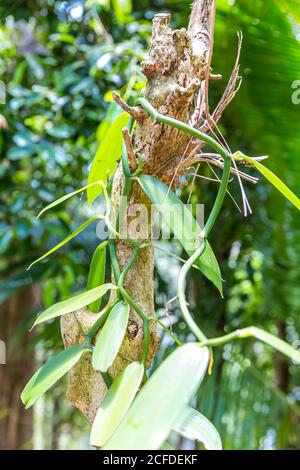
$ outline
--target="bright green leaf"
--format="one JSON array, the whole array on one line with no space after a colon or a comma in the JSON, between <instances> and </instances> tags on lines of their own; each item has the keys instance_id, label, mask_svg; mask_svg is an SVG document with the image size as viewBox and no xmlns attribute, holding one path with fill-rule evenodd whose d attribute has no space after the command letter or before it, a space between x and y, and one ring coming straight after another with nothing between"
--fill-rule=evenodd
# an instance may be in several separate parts
<instances>
[{"instance_id":1,"label":"bright green leaf","mask_svg":"<svg viewBox=\"0 0 300 470\"><path fill-rule=\"evenodd\" d=\"M138 179L141 186L149 198L156 208L161 214L163 221L172 232L177 239L178 239L190 257L193 253L197 244L197 238L201 232L201 228L189 210L177 196L161 181L149 175L141 175ZM206 277L215 284L222 296L222 280L219 266L214 254L208 242L207 243L204 251L201 256L195 263Z\"/></svg>"},{"instance_id":2,"label":"bright green leaf","mask_svg":"<svg viewBox=\"0 0 300 470\"><path fill-rule=\"evenodd\" d=\"M300 200L274 173L259 162L252 158L247 156L240 152L236 152L233 156L235 158L241 158L252 165L274 186L300 211Z\"/></svg>"},{"instance_id":3,"label":"bright green leaf","mask_svg":"<svg viewBox=\"0 0 300 470\"><path fill-rule=\"evenodd\" d=\"M92 365L95 370L99 370L103 372L106 372L113 362L117 355L125 335L129 316L129 304L122 302L118 302L113 308L109 314L108 318L105 323L97 338L92 358Z\"/></svg>"},{"instance_id":4,"label":"bright green leaf","mask_svg":"<svg viewBox=\"0 0 300 470\"><path fill-rule=\"evenodd\" d=\"M212 423L204 416L196 410L188 406L183 412L178 422L174 428L174 431L178 433L187 439L196 440L203 443L207 450L222 450L222 444L221 439L218 432Z\"/></svg>"},{"instance_id":5,"label":"bright green leaf","mask_svg":"<svg viewBox=\"0 0 300 470\"><path fill-rule=\"evenodd\" d=\"M189 343L176 349L158 368L153 374L137 396L129 410L111 438L104 447L105 450L128 450L152 450L159 449L168 437L171 430L175 426L191 398L201 383L207 368L209 360L209 352L207 348L202 348L194 343Z\"/></svg>"},{"instance_id":6,"label":"bright green leaf","mask_svg":"<svg viewBox=\"0 0 300 470\"><path fill-rule=\"evenodd\" d=\"M105 241L96 248L92 258L89 270L87 285L87 289L89 290L98 286L100 286L104 283L105 279L106 263L106 248L108 243L109 242ZM89 310L95 313L99 312L101 305L101 298L88 305Z\"/></svg>"},{"instance_id":7,"label":"bright green leaf","mask_svg":"<svg viewBox=\"0 0 300 470\"><path fill-rule=\"evenodd\" d=\"M75 41L75 37L70 34L64 33L58 33L56 34L52 34L49 36L49 40L52 41L57 41L64 42L69 44L73 44Z\"/></svg>"},{"instance_id":8,"label":"bright green leaf","mask_svg":"<svg viewBox=\"0 0 300 470\"><path fill-rule=\"evenodd\" d=\"M243 337L252 336L267 344L288 357L296 362L300 364L300 351L299 351L291 346L286 342L281 339L258 327L253 326L239 330L240 332L239 337Z\"/></svg>"},{"instance_id":9,"label":"bright green leaf","mask_svg":"<svg viewBox=\"0 0 300 470\"><path fill-rule=\"evenodd\" d=\"M74 296L69 299L62 301L51 306L38 316L33 326L33 327L41 323L59 316L73 312L79 309L84 307L100 298L100 297L104 296L107 291L116 288L113 284L108 283L103 285Z\"/></svg>"},{"instance_id":10,"label":"bright green leaf","mask_svg":"<svg viewBox=\"0 0 300 470\"><path fill-rule=\"evenodd\" d=\"M108 391L97 412L92 428L90 441L92 446L101 447L106 443L121 421L132 402L137 392L142 380L144 372L144 368L143 365L137 362L133 362L126 367L118 376Z\"/></svg>"},{"instance_id":11,"label":"bright green leaf","mask_svg":"<svg viewBox=\"0 0 300 470\"><path fill-rule=\"evenodd\" d=\"M101 143L97 151L91 166L88 178L88 183L90 184L100 180L105 184L115 171L117 164L117 162L121 155L123 138L122 135L122 130L127 124L129 117L127 113L123 113L118 116L110 127L105 137ZM93 200L103 191L101 187L94 186L87 189L87 196L88 204L92 204Z\"/></svg>"},{"instance_id":12,"label":"bright green leaf","mask_svg":"<svg viewBox=\"0 0 300 470\"><path fill-rule=\"evenodd\" d=\"M31 407L41 396L78 362L84 351L82 345L75 345L53 357L34 374L25 387L21 395L22 401L27 408Z\"/></svg>"}]
</instances>

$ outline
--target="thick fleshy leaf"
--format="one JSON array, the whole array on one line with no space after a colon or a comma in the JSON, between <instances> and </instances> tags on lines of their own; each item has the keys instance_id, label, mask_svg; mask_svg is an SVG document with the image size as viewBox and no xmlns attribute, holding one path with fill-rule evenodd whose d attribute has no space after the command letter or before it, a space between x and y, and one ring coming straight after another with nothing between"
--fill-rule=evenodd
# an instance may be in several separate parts
<instances>
[{"instance_id":1,"label":"thick fleshy leaf","mask_svg":"<svg viewBox=\"0 0 300 470\"><path fill-rule=\"evenodd\" d=\"M87 284L87 289L89 290L94 288L103 284L105 279L106 263L106 248L108 243L109 242L105 241L98 246L95 251L92 258L90 266ZM101 305L101 297L89 305L88 306L89 310L95 313L99 312Z\"/></svg>"},{"instance_id":2,"label":"thick fleshy leaf","mask_svg":"<svg viewBox=\"0 0 300 470\"><path fill-rule=\"evenodd\" d=\"M88 305L93 302L105 295L107 291L116 288L113 284L108 283L103 285L84 292L68 299L55 304L50 307L38 316L33 326L33 327L48 320L52 319L59 316L73 312Z\"/></svg>"},{"instance_id":3,"label":"thick fleshy leaf","mask_svg":"<svg viewBox=\"0 0 300 470\"><path fill-rule=\"evenodd\" d=\"M43 260L66 244L74 238L84 230L92 223L97 220L99 220L99 216L94 216L89 219L89 220L85 222L73 232L63 240L39 258L32 263L31 262L30 266L26 269L29 270L36 264Z\"/></svg>"},{"instance_id":4,"label":"thick fleshy leaf","mask_svg":"<svg viewBox=\"0 0 300 470\"><path fill-rule=\"evenodd\" d=\"M197 441L202 442L207 450L222 450L222 444L221 439L218 432L212 423L204 416L196 410L188 406L183 412L178 422L174 428L174 431L178 433L182 436L188 439Z\"/></svg>"},{"instance_id":5,"label":"thick fleshy leaf","mask_svg":"<svg viewBox=\"0 0 300 470\"><path fill-rule=\"evenodd\" d=\"M239 337L245 337L252 336L267 344L288 357L296 362L300 364L300 351L294 348L286 342L264 330L254 326L253 326L239 330L240 332Z\"/></svg>"},{"instance_id":6,"label":"thick fleshy leaf","mask_svg":"<svg viewBox=\"0 0 300 470\"><path fill-rule=\"evenodd\" d=\"M138 390L142 380L144 372L144 367L141 363L133 362L126 367L118 376L108 391L97 412L92 428L90 441L92 446L101 447L106 443L121 421L132 402Z\"/></svg>"},{"instance_id":7,"label":"thick fleshy leaf","mask_svg":"<svg viewBox=\"0 0 300 470\"><path fill-rule=\"evenodd\" d=\"M274 173L259 162L252 158L247 156L240 152L236 152L233 156L235 158L241 158L253 166L279 191L300 211L300 199L281 181L279 177L274 174Z\"/></svg>"},{"instance_id":8,"label":"thick fleshy leaf","mask_svg":"<svg viewBox=\"0 0 300 470\"><path fill-rule=\"evenodd\" d=\"M97 338L92 357L92 365L95 370L99 370L103 372L106 372L113 362L117 355L125 335L127 327L129 315L129 305L124 302L118 302L111 311L104 325Z\"/></svg>"},{"instance_id":9,"label":"thick fleshy leaf","mask_svg":"<svg viewBox=\"0 0 300 470\"><path fill-rule=\"evenodd\" d=\"M91 187L96 186L102 187L100 181L95 181L97 182L92 183L81 188L77 190L67 194L58 199L57 199L45 207L41 210L37 217L38 218L44 213L48 211L67 200L72 197L86 190Z\"/></svg>"},{"instance_id":10,"label":"thick fleshy leaf","mask_svg":"<svg viewBox=\"0 0 300 470\"><path fill-rule=\"evenodd\" d=\"M163 182L149 175L142 175L137 179L152 203L162 216L162 220L180 242L190 257L192 255L197 245L197 238L201 232L201 228L190 211L176 195L173 191L168 188ZM208 242L207 241L205 249L201 256L195 263L206 277L215 284L222 296L222 280L219 266L214 254Z\"/></svg>"},{"instance_id":11,"label":"thick fleshy leaf","mask_svg":"<svg viewBox=\"0 0 300 470\"><path fill-rule=\"evenodd\" d=\"M121 113L115 120L109 129L105 137L101 143L97 151L91 166L88 178L88 183L90 184L100 180L105 184L115 171L117 164L117 162L121 155L123 139L121 130L127 125L129 117L128 113ZM94 185L96 186L90 186L87 190L87 196L88 204L91 204L96 197L102 192L101 186Z\"/></svg>"},{"instance_id":12,"label":"thick fleshy leaf","mask_svg":"<svg viewBox=\"0 0 300 470\"><path fill-rule=\"evenodd\" d=\"M158 449L162 446L195 392L202 380L207 369L209 358L209 352L207 348L202 348L195 343L189 343L176 349L158 368L153 374L137 396L121 423L104 447L107 450L137 450Z\"/></svg>"},{"instance_id":13,"label":"thick fleshy leaf","mask_svg":"<svg viewBox=\"0 0 300 470\"><path fill-rule=\"evenodd\" d=\"M75 345L53 357L34 374L25 387L21 395L22 401L27 409L31 406L53 385L78 362L84 351L83 345Z\"/></svg>"}]
</instances>

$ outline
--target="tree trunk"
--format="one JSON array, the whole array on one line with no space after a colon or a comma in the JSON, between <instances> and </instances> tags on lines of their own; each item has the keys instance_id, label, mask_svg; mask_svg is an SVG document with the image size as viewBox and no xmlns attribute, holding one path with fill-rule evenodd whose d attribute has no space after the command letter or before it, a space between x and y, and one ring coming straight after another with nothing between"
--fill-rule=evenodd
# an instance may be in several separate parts
<instances>
[{"instance_id":1,"label":"tree trunk","mask_svg":"<svg viewBox=\"0 0 300 470\"><path fill-rule=\"evenodd\" d=\"M32 410L26 410L20 399L20 395L24 386L34 371L34 355L32 350L28 351L28 345L32 339L32 335L23 334L19 344L14 349L10 350L9 346L10 342L18 327L25 318L37 305L37 299L32 287L28 286L0 306L0 339L6 343L6 364L0 365L0 450L12 450L31 447L32 435L33 428L32 421Z\"/></svg>"},{"instance_id":2,"label":"tree trunk","mask_svg":"<svg viewBox=\"0 0 300 470\"><path fill-rule=\"evenodd\" d=\"M197 122L208 109L207 92L207 81L209 80L215 4L215 0L195 0L188 29L172 30L169 25L170 21L170 14L159 14L154 16L151 46L148 60L141 64L142 71L147 78L145 96L158 112L187 123L191 121L192 115L196 113ZM133 155L139 153L143 160L143 173L154 176L172 187L179 186L180 177L184 170L180 168L181 161L188 155L193 143L191 137L169 126L156 123L145 113L137 122L132 139ZM100 374L92 369L89 357L84 357L69 374L68 398L92 421L106 391L106 387ZM130 295L148 317L154 317L153 271L154 267L153 248L151 244L141 250L135 264L126 277L124 287ZM114 378L129 362L140 358L143 346L143 324L135 312L131 311L128 329L120 354L109 371ZM61 326L65 347L79 342L84 343L86 333L98 316L82 310L62 317ZM135 223L134 207L143 204L148 210L148 221L150 216L150 204L137 182L133 182L127 210L126 221L127 229L130 233L130 225ZM117 240L117 254L121 270L127 263L134 249L124 240ZM112 194L112 203L117 209L122 191L124 180L120 164L114 179ZM150 346L148 359L150 364L158 346L155 323L151 327ZM146 238L143 233L142 239Z\"/></svg>"}]
</instances>

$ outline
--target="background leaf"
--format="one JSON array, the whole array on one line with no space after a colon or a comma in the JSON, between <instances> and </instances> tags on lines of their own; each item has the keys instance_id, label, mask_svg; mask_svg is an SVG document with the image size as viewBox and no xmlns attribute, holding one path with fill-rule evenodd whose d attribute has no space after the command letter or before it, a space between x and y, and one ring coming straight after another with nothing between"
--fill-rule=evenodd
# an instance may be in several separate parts
<instances>
[{"instance_id":1,"label":"background leaf","mask_svg":"<svg viewBox=\"0 0 300 470\"><path fill-rule=\"evenodd\" d=\"M124 24L125 22L132 10L132 0L112 0L112 4L114 9L117 20L120 24Z\"/></svg>"},{"instance_id":2,"label":"background leaf","mask_svg":"<svg viewBox=\"0 0 300 470\"><path fill-rule=\"evenodd\" d=\"M105 450L120 450L159 449L166 439L194 393L201 383L207 368L209 360L209 352L207 348L200 348L196 343L189 343L177 349L161 364L141 390L120 425L105 446Z\"/></svg>"},{"instance_id":3,"label":"background leaf","mask_svg":"<svg viewBox=\"0 0 300 470\"><path fill-rule=\"evenodd\" d=\"M100 180L105 184L115 171L118 161L121 155L123 139L121 129L126 126L129 118L128 113L121 113L115 120L110 127L99 147L93 160L88 177L88 183L90 184ZM96 197L102 192L102 187L92 186L87 189L87 196L88 204L91 204Z\"/></svg>"}]
</instances>

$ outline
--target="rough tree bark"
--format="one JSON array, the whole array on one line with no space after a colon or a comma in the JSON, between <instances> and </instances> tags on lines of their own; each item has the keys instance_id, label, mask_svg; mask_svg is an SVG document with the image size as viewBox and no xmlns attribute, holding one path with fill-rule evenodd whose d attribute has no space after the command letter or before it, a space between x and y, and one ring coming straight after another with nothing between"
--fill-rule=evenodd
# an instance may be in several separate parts
<instances>
[{"instance_id":1,"label":"rough tree bark","mask_svg":"<svg viewBox=\"0 0 300 470\"><path fill-rule=\"evenodd\" d=\"M145 97L160 113L199 127L204 125L209 117L208 96L208 84L210 79L221 77L211 76L211 64L215 10L215 0L194 0L188 29L172 30L170 26L170 15L165 13L154 15L152 38L148 60L141 64L142 71L147 78ZM196 142L189 136L169 126L154 123L152 118L135 108L130 108L117 96L117 101L138 120L132 139L133 152L143 155L144 173L154 175L172 187L178 186L180 177L186 169L184 163L202 142ZM68 398L92 421L106 390L105 385L100 374L92 370L89 357L85 357L69 374ZM147 316L154 316L153 273L153 249L151 245L142 249L134 266L125 280L125 288ZM114 377L131 360L140 358L143 344L143 326L141 320L135 313L131 312L128 330L121 352L109 372ZM84 341L84 335L97 316L84 310L63 317L61 327L65 346ZM127 224L134 223L135 213L130 210L137 204L149 204L138 184L133 183L128 205ZM116 173L113 184L112 197L113 203L117 208L123 185L122 169L120 165ZM117 253L121 269L125 266L132 252L132 247L124 241L117 241ZM158 345L155 325L151 325L151 342L148 359L150 364ZM227 105L231 98L224 94Z\"/></svg>"},{"instance_id":2,"label":"rough tree bark","mask_svg":"<svg viewBox=\"0 0 300 470\"><path fill-rule=\"evenodd\" d=\"M24 353L32 340L31 336L23 335L21 344L16 348L9 350L9 343L19 325L24 319L24 315L33 311L37 304L37 299L31 286L25 288L0 306L0 339L5 341L7 348L6 361L6 365L0 365L0 450L15 450L30 446L32 439L32 410L26 410L20 400L20 394L24 386L27 381L34 371L34 353Z\"/></svg>"}]
</instances>

